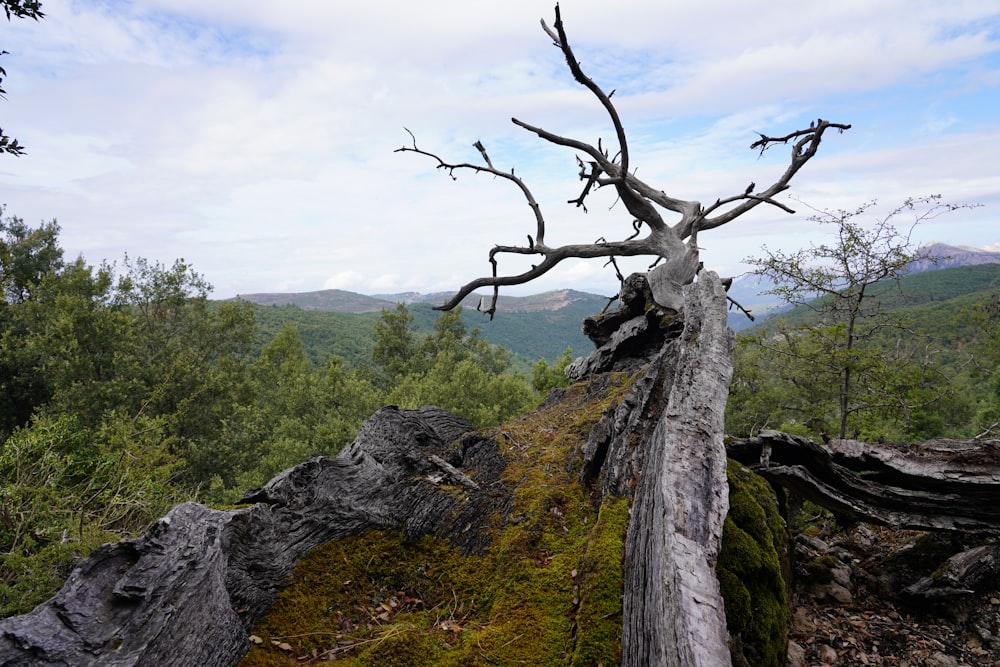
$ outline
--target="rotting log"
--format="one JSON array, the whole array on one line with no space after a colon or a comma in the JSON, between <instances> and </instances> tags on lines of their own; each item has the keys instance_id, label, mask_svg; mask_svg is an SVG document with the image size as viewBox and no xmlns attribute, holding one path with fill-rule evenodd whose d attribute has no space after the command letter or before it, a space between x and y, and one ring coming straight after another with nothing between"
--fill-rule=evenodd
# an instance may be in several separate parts
<instances>
[{"instance_id":1,"label":"rotting log","mask_svg":"<svg viewBox=\"0 0 1000 667\"><path fill-rule=\"evenodd\" d=\"M986 532L1000 532L1000 440L970 441L937 440L911 445L869 444L855 440L836 440L820 444L806 438L768 430L755 437L732 440L727 446L728 455L746 465L769 481L832 511L837 516L848 521L872 523L898 529Z\"/></svg>"}]
</instances>

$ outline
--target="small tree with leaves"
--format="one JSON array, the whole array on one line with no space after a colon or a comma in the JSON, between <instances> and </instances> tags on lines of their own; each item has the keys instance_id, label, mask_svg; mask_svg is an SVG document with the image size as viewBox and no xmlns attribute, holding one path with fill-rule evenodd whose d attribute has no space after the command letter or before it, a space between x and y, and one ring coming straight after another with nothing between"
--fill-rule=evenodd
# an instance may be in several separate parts
<instances>
[{"instance_id":1,"label":"small tree with leaves","mask_svg":"<svg viewBox=\"0 0 1000 667\"><path fill-rule=\"evenodd\" d=\"M901 414L907 421L915 406L911 401L919 384L928 382L928 374L913 357L913 335L903 321L885 307L898 291L898 282L914 261L936 259L913 247L911 233L916 224L967 206L942 203L940 195L908 199L887 214L866 225L861 221L877 203L873 200L853 210L818 211L809 220L834 227L835 242L819 244L790 253L763 248L764 256L744 260L755 267L754 274L768 278L777 285L768 291L790 305L801 307L812 313L802 324L785 326L760 340L782 362L774 365L775 371L800 389L805 419L820 423L822 404L832 400L836 417L835 431L841 439L860 424L860 415L881 411ZM922 403L939 399L940 392L920 392ZM895 226L896 220L908 221L904 232Z\"/></svg>"}]
</instances>

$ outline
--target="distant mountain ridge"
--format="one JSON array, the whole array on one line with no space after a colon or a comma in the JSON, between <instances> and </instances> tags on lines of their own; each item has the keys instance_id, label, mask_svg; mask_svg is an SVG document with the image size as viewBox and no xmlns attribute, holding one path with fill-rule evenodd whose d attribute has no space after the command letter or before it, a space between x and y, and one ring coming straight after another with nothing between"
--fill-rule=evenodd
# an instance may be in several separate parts
<instances>
[{"instance_id":1,"label":"distant mountain ridge","mask_svg":"<svg viewBox=\"0 0 1000 667\"><path fill-rule=\"evenodd\" d=\"M750 321L744 314L732 309L729 315L729 326L738 331L751 327L767 316L786 311L790 308L775 296L763 293L775 287L768 279L751 273L746 273L736 278L728 291L729 296L754 314L755 321ZM965 246L957 246L936 242L918 247L915 254L926 258L911 263L906 273L910 275L948 268L975 266L987 264L1000 264L1000 252Z\"/></svg>"},{"instance_id":2,"label":"distant mountain ridge","mask_svg":"<svg viewBox=\"0 0 1000 667\"><path fill-rule=\"evenodd\" d=\"M328 289L315 291L288 293L259 293L239 295L241 299L261 305L294 305L305 310L331 311L349 313L367 313L390 309L398 303L410 304L421 303L437 305L451 297L452 292L407 292L367 295L339 289ZM571 289L561 289L525 296L500 295L497 308L498 312L518 313L556 311L572 305L594 304L597 308L594 313L600 312L610 297ZM911 264L909 273L918 273L930 270L993 263L1000 263L1000 252L964 246L956 246L935 242L918 248L918 253L938 260L924 259ZM745 274L735 279L729 291L731 297L757 314L763 314L780 304L774 297L761 294L773 286L767 281L751 274ZM481 298L479 294L471 294L463 300L462 305L466 310L476 310Z\"/></svg>"},{"instance_id":3,"label":"distant mountain ridge","mask_svg":"<svg viewBox=\"0 0 1000 667\"><path fill-rule=\"evenodd\" d=\"M919 247L918 252L929 257L912 263L909 268L911 273L918 273L931 270L963 266L969 266L985 264L1000 263L1000 252L965 246L955 246L936 242Z\"/></svg>"},{"instance_id":4,"label":"distant mountain ridge","mask_svg":"<svg viewBox=\"0 0 1000 667\"><path fill-rule=\"evenodd\" d=\"M392 309L397 303L437 305L444 302L451 296L452 292L440 292L424 294L419 292L367 295L336 289L309 292L289 293L263 293L240 295L240 299L261 305L277 306L293 305L305 310L311 310L353 313L379 312L383 309ZM497 312L520 313L556 311L572 306L593 304L597 306L596 315L607 303L610 297L569 289L561 289L525 296L514 296L500 295L497 306ZM468 310L475 310L480 302L480 295L474 294L463 299L462 306Z\"/></svg>"},{"instance_id":5,"label":"distant mountain ridge","mask_svg":"<svg viewBox=\"0 0 1000 667\"><path fill-rule=\"evenodd\" d=\"M259 306L260 345L274 337L283 322L296 322L315 361L321 364L328 354L337 354L356 364L370 358L373 335L373 324L381 310L394 308L397 303L407 303L420 333L431 331L436 314L430 307L443 303L453 293L437 292L430 293L408 292L368 295L336 289L309 292L245 294L238 297ZM554 361L569 345L576 356L589 352L593 344L580 332L583 319L601 312L609 304L609 296L563 288L526 296L501 295L498 301L498 316L491 321L476 311L481 295L473 294L463 301L463 320L470 329L478 327L489 342L506 346L523 360L522 368L539 357ZM752 312L756 320L751 321L735 307L729 310L729 326L738 331L759 324L766 318L788 310L776 297L762 293L774 286L767 281L749 273L735 279L728 295ZM912 264L910 274L987 264L1000 264L1000 252L936 243L919 248L919 253L940 258L936 264L926 260Z\"/></svg>"}]
</instances>

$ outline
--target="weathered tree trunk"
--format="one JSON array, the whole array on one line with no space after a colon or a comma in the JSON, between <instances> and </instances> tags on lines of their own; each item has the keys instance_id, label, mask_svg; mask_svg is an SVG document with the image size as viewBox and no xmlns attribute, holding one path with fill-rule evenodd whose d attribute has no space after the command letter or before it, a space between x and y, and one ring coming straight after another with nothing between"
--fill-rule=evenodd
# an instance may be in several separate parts
<instances>
[{"instance_id":1,"label":"weathered tree trunk","mask_svg":"<svg viewBox=\"0 0 1000 667\"><path fill-rule=\"evenodd\" d=\"M766 479L830 510L843 519L884 525L896 529L971 531L997 531L1000 527L1000 441L966 441L936 440L909 446L873 445L854 440L834 440L822 445L807 439L775 431L764 431L757 437L735 440L728 445L728 455L748 466Z\"/></svg>"},{"instance_id":2,"label":"weathered tree trunk","mask_svg":"<svg viewBox=\"0 0 1000 667\"><path fill-rule=\"evenodd\" d=\"M212 510L194 503L180 504L142 537L99 548L72 572L60 593L28 614L0 620L0 665L221 666L235 664L247 652L249 630L268 611L297 561L310 549L324 542L377 528L398 528L411 535L446 534L457 544L474 550L484 538L482 516L509 501L510 489L498 479L505 464L494 443L475 434L467 422L435 407L406 412L392 407L382 409L364 424L356 440L336 458L315 457L280 474L262 489L249 493L246 501L258 504L243 510ZM466 499L440 489L441 484L469 488ZM459 468L476 468L479 483L473 482Z\"/></svg>"},{"instance_id":3,"label":"weathered tree trunk","mask_svg":"<svg viewBox=\"0 0 1000 667\"><path fill-rule=\"evenodd\" d=\"M732 370L732 332L726 328L726 296L715 274L703 275L699 282L685 288L685 326L680 338L668 344L669 357L660 360L670 365L663 385L665 408L645 449L642 470L634 497L626 544L622 658L623 665L655 665L714 666L730 664L724 607L715 571L728 504L725 448L723 442L724 412Z\"/></svg>"}]
</instances>

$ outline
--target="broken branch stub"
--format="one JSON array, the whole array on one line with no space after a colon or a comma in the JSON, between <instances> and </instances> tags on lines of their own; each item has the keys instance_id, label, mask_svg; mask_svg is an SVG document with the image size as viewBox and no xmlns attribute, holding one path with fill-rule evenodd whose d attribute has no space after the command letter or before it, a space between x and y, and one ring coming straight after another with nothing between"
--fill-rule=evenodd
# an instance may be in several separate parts
<instances>
[{"instance_id":1,"label":"broken branch stub","mask_svg":"<svg viewBox=\"0 0 1000 667\"><path fill-rule=\"evenodd\" d=\"M495 313L500 287L523 284L542 276L566 258L584 259L602 257L649 256L666 261L651 278L657 303L672 309L683 300L679 288L692 281L700 264L696 238L697 232L713 229L733 220L761 204L769 204L792 214L791 209L775 200L775 196L788 188L791 179L816 153L825 132L831 128L843 131L852 126L819 119L806 128L776 138L762 134L750 147L763 152L776 144L792 144L791 159L784 172L768 187L759 190L754 183L738 194L719 198L707 208L697 201L673 197L639 179L629 167L629 147L623 123L609 94L585 74L570 46L557 4L553 30L542 21L543 29L561 51L574 80L589 90L604 108L613 126L618 145L618 151L613 153L602 146L600 140L595 145L556 134L512 117L512 122L547 142L576 151L580 180L584 182L582 193L568 202L586 211L586 199L597 190L610 185L630 215L629 226L636 230L646 227L649 234L640 238L637 233L621 241L604 241L551 247L545 243L545 218L541 207L524 181L511 170L501 170L491 161L482 142L474 142L482 163L449 162L432 152L419 148L413 134L408 131L413 142L400 148L395 152L412 152L431 158L454 179L456 171L465 170L490 174L509 181L519 188L535 217L536 229L534 237L527 235L527 245L496 245L489 252L491 275L478 278L464 285L447 301L435 309L451 310L477 288L493 287L493 295L485 312L492 317ZM502 254L540 255L541 259L529 271L505 276L498 271L498 256ZM663 210L677 218L671 223L664 221Z\"/></svg>"}]
</instances>

